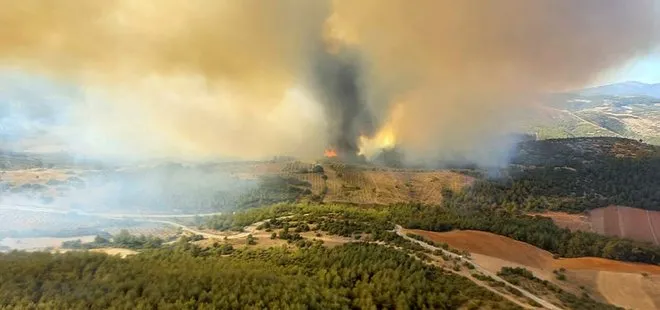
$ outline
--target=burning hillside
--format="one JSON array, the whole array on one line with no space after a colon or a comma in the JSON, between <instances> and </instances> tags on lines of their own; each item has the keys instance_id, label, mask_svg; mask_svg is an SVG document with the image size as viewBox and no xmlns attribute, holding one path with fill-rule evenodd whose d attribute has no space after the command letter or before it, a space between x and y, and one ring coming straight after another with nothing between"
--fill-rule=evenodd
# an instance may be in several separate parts
<instances>
[{"instance_id":1,"label":"burning hillside","mask_svg":"<svg viewBox=\"0 0 660 310\"><path fill-rule=\"evenodd\" d=\"M335 148L329 148L324 151L324 156L328 158L333 158L337 157L337 152L333 149Z\"/></svg>"},{"instance_id":2,"label":"burning hillside","mask_svg":"<svg viewBox=\"0 0 660 310\"><path fill-rule=\"evenodd\" d=\"M22 74L42 76L82 89L72 100L72 108L59 118L63 126L52 132L75 152L134 159L159 157L193 159L219 158L263 158L278 154L311 158L319 155L330 144L338 157L368 157L378 150L395 146L406 152L407 159L421 161L449 156L489 164L501 162L510 143L498 138L517 130L518 120L531 110L538 95L549 91L580 87L593 81L599 74L653 48L657 44L656 1L584 0L580 1L526 0L477 1L421 0L412 5L404 0L324 1L203 1L183 2L174 0L118 1L96 1L63 0L56 5L34 5L33 1L0 0L0 20L7 31L0 32L0 66Z\"/></svg>"}]
</instances>

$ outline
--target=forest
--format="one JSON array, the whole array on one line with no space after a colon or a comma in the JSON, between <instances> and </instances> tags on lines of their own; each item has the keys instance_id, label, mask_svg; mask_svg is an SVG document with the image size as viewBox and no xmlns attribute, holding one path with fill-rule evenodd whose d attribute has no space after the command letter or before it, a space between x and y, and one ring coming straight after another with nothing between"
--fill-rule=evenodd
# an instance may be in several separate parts
<instances>
[{"instance_id":1,"label":"forest","mask_svg":"<svg viewBox=\"0 0 660 310\"><path fill-rule=\"evenodd\" d=\"M494 180L484 180L475 189L476 194L486 197L502 205L513 204L529 210L557 210L569 212L581 212L588 210L611 205L620 205L650 210L660 210L660 158L653 158L635 159L631 158L611 159L604 162L595 163L579 168L545 166L513 172L510 178Z\"/></svg>"},{"instance_id":2,"label":"forest","mask_svg":"<svg viewBox=\"0 0 660 310\"><path fill-rule=\"evenodd\" d=\"M525 215L532 210L556 210L579 212L611 204L617 204L656 210L660 204L660 159L653 151L640 151L642 155L617 157L589 150L578 155L564 142L549 141L526 146L525 157L515 157L513 167L497 179L479 177L472 186L461 191L442 190L442 204L426 205L410 203L385 206L311 203L295 203L311 186L305 181L283 177L263 178L255 190L241 198L238 211L199 219L202 229L241 231L247 226L260 221L258 229L273 233L271 238L287 240L291 246L262 249L251 247L238 249L227 243L201 247L194 244L195 236L181 238L178 242L166 243L162 239L130 235L126 230L111 238L99 236L93 243L69 242L64 246L75 250L112 246L139 250L140 254L123 258L82 251L73 251L60 254L13 252L0 255L0 307L56 309L121 308L148 309L208 309L261 308L325 309L370 308L515 309L519 307L464 278L425 263L427 251L417 244L407 241L393 231L396 223L408 228L443 232L458 229L469 229L491 232L525 242L551 252L558 257L600 257L624 261L660 264L660 247L641 242L560 228L546 217ZM577 309L607 309L586 296L576 296L535 278L528 270L502 269L500 276L543 294L550 294L565 307ZM349 238L354 242L332 248L324 247L322 241L305 239L300 235L310 231ZM613 149L620 140L607 140ZM467 174L479 175L475 170L465 170Z\"/></svg>"},{"instance_id":3,"label":"forest","mask_svg":"<svg viewBox=\"0 0 660 310\"><path fill-rule=\"evenodd\" d=\"M329 233L344 236L355 236L361 234L370 234L372 239L379 240L383 238L391 241L397 239L387 235L395 223L410 229L421 229L440 232L461 229L481 230L505 236L534 245L562 257L599 257L624 261L660 264L660 247L647 243L579 231L575 232L559 227L549 218L538 216L531 216L484 202L468 193L459 193L445 199L442 205L433 206L417 204L402 204L387 206L355 206L334 204L330 205L302 204L281 204L269 207L252 209L237 213L210 217L206 223L208 227L221 230L238 229L258 221L270 219L269 225L280 228L286 223L293 229L299 223L312 224Z\"/></svg>"},{"instance_id":4,"label":"forest","mask_svg":"<svg viewBox=\"0 0 660 310\"><path fill-rule=\"evenodd\" d=\"M556 226L551 219L539 216L530 216L522 214L511 213L501 208L484 207L465 201L454 199L441 206L409 205L391 206L391 219L404 227L414 229L421 229L441 232L456 229L466 229L486 231L505 236L534 245L562 257L599 257L624 261L660 264L660 247L647 243L579 231L575 232Z\"/></svg>"},{"instance_id":5,"label":"forest","mask_svg":"<svg viewBox=\"0 0 660 310\"><path fill-rule=\"evenodd\" d=\"M123 229L118 233L110 238L106 238L100 235L96 236L93 242L83 243L80 239L62 242L62 248L69 249L90 249L108 247L113 247L133 249L148 249L160 247L164 242L164 240L158 237L141 235L138 236L130 234L127 230Z\"/></svg>"},{"instance_id":6,"label":"forest","mask_svg":"<svg viewBox=\"0 0 660 310\"><path fill-rule=\"evenodd\" d=\"M0 255L0 307L59 309L120 308L149 309L155 308L174 309L291 308L296 309L397 308L472 309L520 309L516 306L467 279L424 263L428 251L392 232L395 222L406 227L442 231L453 229L476 229L494 232L536 245L563 256L598 256L624 260L657 263L660 255L657 248L624 240L583 233L574 233L557 227L549 219L507 213L505 209L476 205L464 194L455 194L441 206L414 205L367 206L304 204L279 204L209 218L206 225L225 230L238 229L261 220L258 230L274 231L274 237L288 240L296 246L282 247L237 249L228 244L216 243L208 247L196 246L189 237L167 245L143 243L141 237L123 233L111 239L94 240L99 243L114 242L140 249L141 254L122 258L77 250L61 254L13 252ZM356 242L332 248L324 247L323 242L296 238L299 234L310 230L353 238ZM578 297L557 292L559 299L573 309L603 309L587 296Z\"/></svg>"},{"instance_id":7,"label":"forest","mask_svg":"<svg viewBox=\"0 0 660 310\"><path fill-rule=\"evenodd\" d=\"M0 307L55 309L121 308L126 309L235 309L239 308L302 309L394 308L469 309L519 309L519 307L464 278L423 263L402 252L380 245L357 243L331 248L316 246L294 250L283 248L235 251L231 255L211 254L203 255L183 247L150 250L124 259L97 253L75 252L60 254L15 252L0 255Z\"/></svg>"},{"instance_id":8,"label":"forest","mask_svg":"<svg viewBox=\"0 0 660 310\"><path fill-rule=\"evenodd\" d=\"M634 140L615 138L575 138L525 142L520 144L516 154L512 160L513 166L506 173L506 177L481 181L479 185L474 187L474 193L499 205L513 205L530 210L558 210L570 212L578 212L611 205L620 205L651 210L660 210L660 147L648 145Z\"/></svg>"}]
</instances>

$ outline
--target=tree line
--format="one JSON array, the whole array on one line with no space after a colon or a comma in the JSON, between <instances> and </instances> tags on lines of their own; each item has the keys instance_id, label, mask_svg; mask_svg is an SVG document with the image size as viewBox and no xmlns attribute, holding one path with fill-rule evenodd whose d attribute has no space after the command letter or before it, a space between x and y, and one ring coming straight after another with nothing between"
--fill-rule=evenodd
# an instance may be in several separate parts
<instances>
[{"instance_id":1,"label":"tree line","mask_svg":"<svg viewBox=\"0 0 660 310\"><path fill-rule=\"evenodd\" d=\"M621 205L651 210L660 210L660 152L660 147L648 145L633 140L616 138L577 138L575 139L558 139L526 142L519 145L518 152L512 160L514 166L505 173L506 177L482 181L476 189L478 194L489 197L500 204L509 204L528 209L542 210L553 209L571 212L579 212L609 205Z\"/></svg>"},{"instance_id":2,"label":"tree line","mask_svg":"<svg viewBox=\"0 0 660 310\"><path fill-rule=\"evenodd\" d=\"M0 255L0 307L60 309L118 308L145 309L222 309L263 308L312 309L382 308L487 309L520 309L519 307L461 277L423 263L398 250L378 245L361 243L329 248L316 246L295 250L280 248L235 251L229 255L197 255L189 248L169 248L152 250L123 259L102 254L85 252L70 252L62 254L15 252Z\"/></svg>"},{"instance_id":3,"label":"tree line","mask_svg":"<svg viewBox=\"0 0 660 310\"><path fill-rule=\"evenodd\" d=\"M267 220L269 229L282 228L284 223L294 230L298 224L313 225L318 229L333 234L348 237L364 234L369 236L371 240L396 241L396 234L391 232L395 223L411 229L421 229L442 232L456 229L485 231L501 235L533 245L563 257L599 257L624 261L660 264L660 247L648 243L578 231L574 232L557 226L551 219L540 216L530 216L523 213L504 208L469 192L461 192L445 198L443 205L400 204L388 206L357 206L334 204L328 205L306 204L283 204L212 217L207 220L207 227L226 229L237 229L258 221Z\"/></svg>"},{"instance_id":4,"label":"tree line","mask_svg":"<svg viewBox=\"0 0 660 310\"><path fill-rule=\"evenodd\" d=\"M128 232L128 230L123 229L118 233L110 238L106 238L98 234L92 242L84 243L79 239L76 240L66 241L62 243L62 248L69 249L90 249L108 247L115 247L133 249L147 249L158 248L163 244L164 240L161 238L153 236L137 235L133 235Z\"/></svg>"},{"instance_id":5,"label":"tree line","mask_svg":"<svg viewBox=\"0 0 660 310\"><path fill-rule=\"evenodd\" d=\"M509 237L513 239L528 243L563 257L599 257L617 260L655 264L660 264L660 247L647 243L612 237L581 231L573 232L567 229L558 227L551 219L545 217L511 213L499 207L481 206L472 202L455 199L447 201L443 206L409 205L391 206L391 220L407 228L444 232L456 229L485 231Z\"/></svg>"}]
</instances>

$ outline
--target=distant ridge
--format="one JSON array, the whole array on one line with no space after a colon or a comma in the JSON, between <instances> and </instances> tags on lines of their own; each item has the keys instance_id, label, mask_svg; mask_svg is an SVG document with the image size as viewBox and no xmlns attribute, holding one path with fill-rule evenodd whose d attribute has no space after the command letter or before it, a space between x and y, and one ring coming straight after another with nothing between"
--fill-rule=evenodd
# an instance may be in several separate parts
<instances>
[{"instance_id":1,"label":"distant ridge","mask_svg":"<svg viewBox=\"0 0 660 310\"><path fill-rule=\"evenodd\" d=\"M577 91L580 95L587 96L603 95L616 96L646 96L660 98L660 83L650 84L634 81L628 81L626 82L618 83L589 88Z\"/></svg>"}]
</instances>

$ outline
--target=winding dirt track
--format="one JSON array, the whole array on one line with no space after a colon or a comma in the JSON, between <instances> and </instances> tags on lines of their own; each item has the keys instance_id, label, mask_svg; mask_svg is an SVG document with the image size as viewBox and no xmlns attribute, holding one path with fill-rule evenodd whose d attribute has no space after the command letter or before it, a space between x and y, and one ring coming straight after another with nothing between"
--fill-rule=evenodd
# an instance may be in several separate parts
<instances>
[{"instance_id":1,"label":"winding dirt track","mask_svg":"<svg viewBox=\"0 0 660 310\"><path fill-rule=\"evenodd\" d=\"M514 285L505 280L493 273L473 262L468 260L462 256L448 251L438 247L436 247L422 241L409 237L403 232L403 228L399 225L396 225L395 232L400 236L412 242L414 242L430 250L439 250L450 257L457 258L461 261L469 263L475 266L475 269L479 271L485 275L489 276L498 281L505 283L505 284L518 290L526 297L531 299L540 304L547 309L558 310L562 309L549 302L535 295L524 289Z\"/></svg>"},{"instance_id":2,"label":"winding dirt track","mask_svg":"<svg viewBox=\"0 0 660 310\"><path fill-rule=\"evenodd\" d=\"M217 215L222 213L192 214L174 214L170 215L156 214L124 214L102 213L76 212L77 214L111 219L131 219L140 221L167 224L181 229L185 231L204 236L205 238L218 239L235 239L244 238L256 231L256 227L264 221L257 222L245 228L246 231L237 234L229 235L221 235L197 230L175 222L163 219L164 218L175 218ZM395 231L399 235L407 240L414 242L430 250L439 250L449 256L474 265L476 269L484 274L504 283L518 290L525 296L537 302L547 309L558 310L562 309L545 300L525 290L510 283L473 262L468 262L468 260L461 256L418 240L406 236L401 225L396 225ZM0 205L0 209L20 211L65 214L72 212L67 210L61 210L40 206L12 205Z\"/></svg>"}]
</instances>

